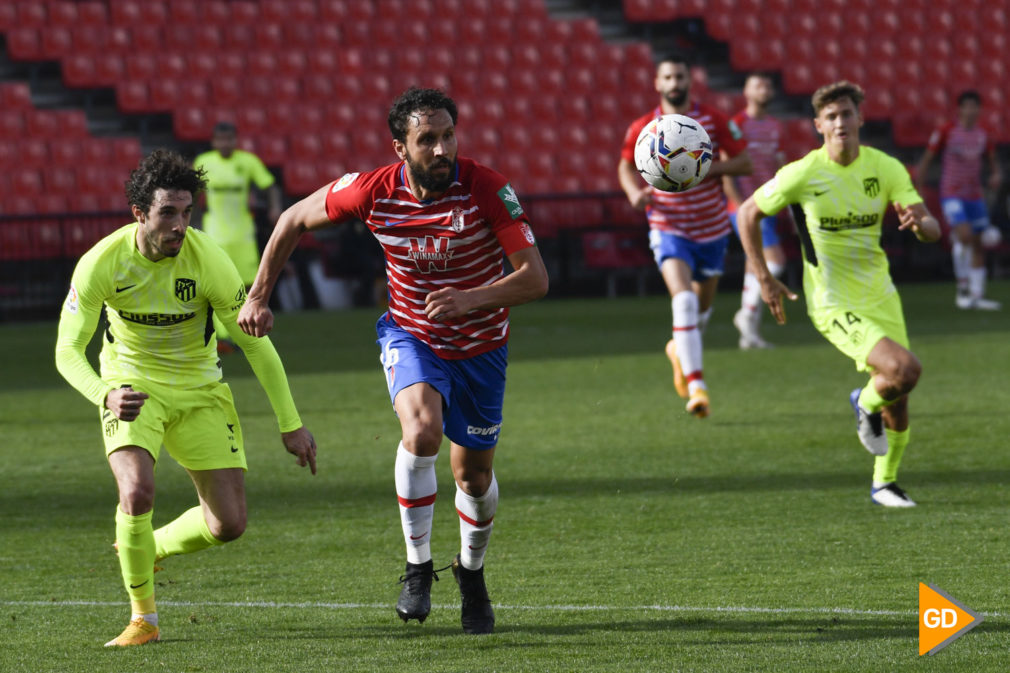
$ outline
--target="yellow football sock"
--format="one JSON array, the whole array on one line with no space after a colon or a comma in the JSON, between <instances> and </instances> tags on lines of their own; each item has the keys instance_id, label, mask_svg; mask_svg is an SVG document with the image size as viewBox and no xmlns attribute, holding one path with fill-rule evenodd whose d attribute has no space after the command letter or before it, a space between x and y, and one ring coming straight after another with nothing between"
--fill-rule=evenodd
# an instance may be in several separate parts
<instances>
[{"instance_id":1,"label":"yellow football sock","mask_svg":"<svg viewBox=\"0 0 1010 673\"><path fill-rule=\"evenodd\" d=\"M875 457L873 478L874 484L883 484L895 482L898 469L910 436L910 428L903 431L897 431L885 428L889 449L886 455Z\"/></svg>"},{"instance_id":2,"label":"yellow football sock","mask_svg":"<svg viewBox=\"0 0 1010 673\"><path fill-rule=\"evenodd\" d=\"M155 544L156 558L161 559L173 555L190 553L211 547L224 544L213 536L205 520L200 505L188 510L172 522L154 531L153 535Z\"/></svg>"},{"instance_id":3,"label":"yellow football sock","mask_svg":"<svg viewBox=\"0 0 1010 673\"><path fill-rule=\"evenodd\" d=\"M152 522L152 512L134 516L125 514L117 506L116 517L116 539L121 570L125 586L136 611L136 605L151 607L142 612L154 612L154 585L153 578L154 572L155 546Z\"/></svg>"},{"instance_id":4,"label":"yellow football sock","mask_svg":"<svg viewBox=\"0 0 1010 673\"><path fill-rule=\"evenodd\" d=\"M870 413L875 413L891 402L885 400L877 391L872 377L867 385L863 388L859 396L858 401L859 405L865 410Z\"/></svg>"}]
</instances>

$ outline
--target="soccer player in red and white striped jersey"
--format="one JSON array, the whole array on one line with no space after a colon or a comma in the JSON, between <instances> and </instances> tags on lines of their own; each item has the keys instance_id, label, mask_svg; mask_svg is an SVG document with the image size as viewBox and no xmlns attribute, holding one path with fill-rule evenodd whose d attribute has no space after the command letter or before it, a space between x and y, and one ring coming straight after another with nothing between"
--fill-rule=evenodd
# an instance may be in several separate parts
<instances>
[{"instance_id":1,"label":"soccer player in red and white striped jersey","mask_svg":"<svg viewBox=\"0 0 1010 673\"><path fill-rule=\"evenodd\" d=\"M951 232L952 259L957 285L956 305L963 309L999 310L1000 302L984 298L986 276L985 255L982 234L990 225L981 181L982 157L987 157L990 168L988 186L993 192L998 191L1002 177L991 135L978 122L982 99L977 92L968 90L958 96L957 122L947 121L934 131L916 172L918 189L921 193L929 166L938 154L942 155L940 186L941 205Z\"/></svg>"},{"instance_id":2,"label":"soccer player in red and white striped jersey","mask_svg":"<svg viewBox=\"0 0 1010 673\"><path fill-rule=\"evenodd\" d=\"M547 292L548 278L531 229L515 191L503 175L457 154L455 102L439 90L410 88L395 101L388 117L393 148L400 161L371 171L346 174L289 208L277 222L238 324L250 334L261 335L272 329L272 315L267 304L271 290L302 233L356 219L366 223L385 251L390 308L376 324L389 394L403 430L394 472L408 562L396 611L403 620L425 620L430 610L430 587L435 573L429 544L436 489L435 463L444 433L451 441L451 463L457 487L455 502L460 521L461 551L450 565L461 590L463 631L471 634L493 631L494 616L483 578L483 562L499 497L492 462L501 427L509 330L508 307L535 300ZM514 270L506 275L503 262L506 256Z\"/></svg>"},{"instance_id":3,"label":"soccer player in red and white striped jersey","mask_svg":"<svg viewBox=\"0 0 1010 673\"><path fill-rule=\"evenodd\" d=\"M688 63L683 56L667 56L657 63L655 86L661 100L656 108L631 123L627 130L618 167L619 181L633 207L646 210L650 228L650 245L672 299L673 336L667 344L666 352L673 366L675 387L681 396L688 398L686 410L701 419L709 414L710 402L702 371L702 333L710 315L731 228L720 176L749 174L751 170L751 161L739 129L721 111L690 100L691 77ZM713 155L721 158L712 162L707 178L696 187L681 193L664 192L644 183L634 163L634 145L641 130L649 121L659 116L674 113L688 115L705 128L713 142Z\"/></svg>"},{"instance_id":4,"label":"soccer player in red and white striped jersey","mask_svg":"<svg viewBox=\"0 0 1010 673\"><path fill-rule=\"evenodd\" d=\"M729 212L733 227L737 229L736 210L759 186L770 180L784 163L782 144L784 133L782 123L767 113L767 107L776 93L771 78L767 73L756 72L749 75L744 86L743 93L747 103L746 108L733 116L732 120L742 132L753 164L753 174L724 178L724 185L729 201ZM771 347L759 334L759 325L764 309L760 291L761 287L752 265L747 264L741 296L741 307L734 316L733 322L740 332L739 345L741 349L766 348ZM786 259L777 230L777 218L773 216L761 219L761 226L764 257L770 273L779 279L785 270Z\"/></svg>"}]
</instances>

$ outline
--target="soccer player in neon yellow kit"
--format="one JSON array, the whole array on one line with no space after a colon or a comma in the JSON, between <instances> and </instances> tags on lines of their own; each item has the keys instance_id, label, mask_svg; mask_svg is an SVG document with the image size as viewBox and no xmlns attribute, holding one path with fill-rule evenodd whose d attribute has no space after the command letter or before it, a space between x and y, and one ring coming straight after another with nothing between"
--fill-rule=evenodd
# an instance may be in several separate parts
<instances>
[{"instance_id":1,"label":"soccer player in neon yellow kit","mask_svg":"<svg viewBox=\"0 0 1010 673\"><path fill-rule=\"evenodd\" d=\"M842 80L819 88L812 97L816 128L824 137L824 146L785 166L741 205L738 215L741 239L749 261L756 266L764 300L780 325L786 322L782 296L795 300L797 296L771 275L763 258L759 221L793 203L802 206L802 216L794 209L803 250L805 295L811 321L834 346L854 360L858 370L870 372L869 384L850 393L860 440L875 458L871 501L888 507L911 507L915 504L896 483L897 470L909 438L908 396L921 374L921 363L910 350L899 296L889 274L887 257L880 245L881 223L890 203L900 217L899 229L911 231L922 243L938 241L942 230L913 187L909 174L900 162L873 148L860 145L862 88Z\"/></svg>"},{"instance_id":2,"label":"soccer player in neon yellow kit","mask_svg":"<svg viewBox=\"0 0 1010 673\"><path fill-rule=\"evenodd\" d=\"M315 474L315 441L298 416L280 359L269 339L246 336L236 325L236 317L245 300L245 287L225 253L202 232L188 230L194 196L205 186L204 176L179 155L160 149L141 161L126 184L126 195L136 222L122 227L97 243L79 261L61 314L55 361L60 374L98 408L107 457L118 487L119 503L116 513L116 543L123 579L131 600L132 618L124 632L105 646L139 645L159 639L153 577L155 561L176 554L193 552L239 538L246 526L244 475L246 467L242 434L229 387L224 384L210 320L211 313L219 314L233 339L241 345L276 414L284 446ZM159 529L153 530L154 472L162 443L190 475L201 503ZM101 374L95 373L84 352L94 333L104 307L107 321L100 358Z\"/></svg>"},{"instance_id":3,"label":"soccer player in neon yellow kit","mask_svg":"<svg viewBox=\"0 0 1010 673\"><path fill-rule=\"evenodd\" d=\"M228 255L238 270L243 283L248 288L254 280L260 260L254 219L249 209L249 195L251 183L266 191L269 200L268 215L270 222L276 222L282 211L281 191L272 174L255 154L237 148L237 128L229 122L220 122L215 125L212 135L212 150L198 155L194 161L194 167L204 170L207 179L206 210L202 219L202 228ZM214 322L219 342L228 339L228 332L218 319ZM227 347L221 352L231 352Z\"/></svg>"}]
</instances>

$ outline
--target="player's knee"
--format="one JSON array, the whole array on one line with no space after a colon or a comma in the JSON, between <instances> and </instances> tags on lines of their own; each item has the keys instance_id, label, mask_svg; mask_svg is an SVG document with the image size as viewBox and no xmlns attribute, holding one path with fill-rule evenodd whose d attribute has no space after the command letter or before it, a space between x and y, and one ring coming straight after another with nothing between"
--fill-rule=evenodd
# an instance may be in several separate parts
<instances>
[{"instance_id":1,"label":"player's knee","mask_svg":"<svg viewBox=\"0 0 1010 673\"><path fill-rule=\"evenodd\" d=\"M437 424L431 423L418 422L409 428L404 428L402 442L405 449L415 455L426 456L435 455L438 451L442 441L442 429Z\"/></svg>"},{"instance_id":2,"label":"player's knee","mask_svg":"<svg viewBox=\"0 0 1010 673\"><path fill-rule=\"evenodd\" d=\"M479 497L485 494L490 487L493 473L493 469L489 466L462 465L454 467L454 477L456 482L464 492L472 497Z\"/></svg>"},{"instance_id":3,"label":"player's knee","mask_svg":"<svg viewBox=\"0 0 1010 673\"><path fill-rule=\"evenodd\" d=\"M120 486L120 508L126 514L132 516L138 516L150 512L153 508L155 491L153 484L148 484L141 482L134 482L124 487Z\"/></svg>"},{"instance_id":4,"label":"player's knee","mask_svg":"<svg viewBox=\"0 0 1010 673\"><path fill-rule=\"evenodd\" d=\"M210 531L214 538L221 542L229 542L237 539L244 533L247 521L244 513L233 517L228 520L208 523Z\"/></svg>"},{"instance_id":5,"label":"player's knee","mask_svg":"<svg viewBox=\"0 0 1010 673\"><path fill-rule=\"evenodd\" d=\"M899 388L904 392L907 392L914 388L918 381L922 371L922 364L914 354L907 352L903 357L899 358L896 364L895 379Z\"/></svg>"}]
</instances>

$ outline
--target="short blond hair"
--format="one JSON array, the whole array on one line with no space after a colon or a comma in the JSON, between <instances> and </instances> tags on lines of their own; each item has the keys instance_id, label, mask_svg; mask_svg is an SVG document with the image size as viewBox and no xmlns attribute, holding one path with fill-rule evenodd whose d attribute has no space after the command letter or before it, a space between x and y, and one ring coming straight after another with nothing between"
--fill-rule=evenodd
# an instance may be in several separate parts
<instances>
[{"instance_id":1,"label":"short blond hair","mask_svg":"<svg viewBox=\"0 0 1010 673\"><path fill-rule=\"evenodd\" d=\"M823 86L816 90L811 99L816 117L822 109L828 105L848 97L858 109L865 98L864 90L857 84L845 80L841 80Z\"/></svg>"}]
</instances>

